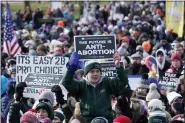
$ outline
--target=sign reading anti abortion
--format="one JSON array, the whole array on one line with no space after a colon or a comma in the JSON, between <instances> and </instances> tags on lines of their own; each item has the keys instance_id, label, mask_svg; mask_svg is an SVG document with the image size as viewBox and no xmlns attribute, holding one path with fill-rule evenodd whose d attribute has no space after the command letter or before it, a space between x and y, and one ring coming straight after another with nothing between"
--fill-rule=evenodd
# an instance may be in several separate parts
<instances>
[{"instance_id":1,"label":"sign reading anti abortion","mask_svg":"<svg viewBox=\"0 0 185 123\"><path fill-rule=\"evenodd\" d=\"M51 86L58 85L62 80L63 75L62 77L62 75L58 75L46 74L41 74L29 73L26 77L24 81L25 83L26 81L27 86L30 87L42 88L46 88L50 89L53 87Z\"/></svg>"},{"instance_id":2,"label":"sign reading anti abortion","mask_svg":"<svg viewBox=\"0 0 185 123\"><path fill-rule=\"evenodd\" d=\"M75 50L79 55L80 59L84 60L89 59L112 59L116 49L116 39L114 35L104 36L94 35L90 35L88 36L75 36L74 39L74 46Z\"/></svg>"}]
</instances>

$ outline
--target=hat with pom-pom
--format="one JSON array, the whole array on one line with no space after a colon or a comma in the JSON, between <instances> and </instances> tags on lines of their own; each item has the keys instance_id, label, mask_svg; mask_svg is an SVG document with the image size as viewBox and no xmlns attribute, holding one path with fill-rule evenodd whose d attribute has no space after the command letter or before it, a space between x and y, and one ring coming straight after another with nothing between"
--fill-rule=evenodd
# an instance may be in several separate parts
<instances>
[{"instance_id":1,"label":"hat with pom-pom","mask_svg":"<svg viewBox=\"0 0 185 123\"><path fill-rule=\"evenodd\" d=\"M144 74L146 73L142 74L142 77L137 87L140 88L150 89L149 88L149 84L150 84L148 80L148 74Z\"/></svg>"},{"instance_id":2,"label":"hat with pom-pom","mask_svg":"<svg viewBox=\"0 0 185 123\"><path fill-rule=\"evenodd\" d=\"M157 85L153 83L151 83L149 87L149 92L146 97L146 101L149 101L153 99L159 99L161 97L157 90L156 91Z\"/></svg>"},{"instance_id":3,"label":"hat with pom-pom","mask_svg":"<svg viewBox=\"0 0 185 123\"><path fill-rule=\"evenodd\" d=\"M20 123L26 123L24 122L33 123L39 123L39 119L34 115L28 112L27 112L23 114L20 120Z\"/></svg>"},{"instance_id":4,"label":"hat with pom-pom","mask_svg":"<svg viewBox=\"0 0 185 123\"><path fill-rule=\"evenodd\" d=\"M148 106L149 110L150 108L154 109L152 108L158 108L162 109L163 108L163 104L161 100L157 99L153 99L149 101Z\"/></svg>"}]
</instances>

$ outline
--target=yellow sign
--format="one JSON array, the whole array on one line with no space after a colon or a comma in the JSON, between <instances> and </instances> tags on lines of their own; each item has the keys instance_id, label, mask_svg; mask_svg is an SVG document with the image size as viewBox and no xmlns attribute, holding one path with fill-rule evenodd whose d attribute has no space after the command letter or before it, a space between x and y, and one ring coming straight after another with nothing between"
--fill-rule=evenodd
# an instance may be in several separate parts
<instances>
[{"instance_id":1,"label":"yellow sign","mask_svg":"<svg viewBox=\"0 0 185 123\"><path fill-rule=\"evenodd\" d=\"M181 36L182 38L183 33L184 17L184 1L179 1L174 0L170 1L166 1L166 20L165 18L166 22L166 29L173 29L173 32L176 32L180 38Z\"/></svg>"}]
</instances>

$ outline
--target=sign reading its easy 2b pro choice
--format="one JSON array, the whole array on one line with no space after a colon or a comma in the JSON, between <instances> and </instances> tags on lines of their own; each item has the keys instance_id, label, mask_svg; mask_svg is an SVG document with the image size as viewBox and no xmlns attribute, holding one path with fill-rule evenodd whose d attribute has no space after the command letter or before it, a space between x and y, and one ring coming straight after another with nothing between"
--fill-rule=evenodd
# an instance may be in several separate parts
<instances>
[{"instance_id":1,"label":"sign reading its easy 2b pro choice","mask_svg":"<svg viewBox=\"0 0 185 123\"><path fill-rule=\"evenodd\" d=\"M116 49L116 40L114 35L105 36L93 35L91 36L75 36L74 38L75 40L74 44L75 50L79 55L80 59L112 59Z\"/></svg>"},{"instance_id":2,"label":"sign reading its easy 2b pro choice","mask_svg":"<svg viewBox=\"0 0 185 123\"><path fill-rule=\"evenodd\" d=\"M28 73L43 74L48 74L55 75L53 74L63 75L66 71L67 70L66 65L68 61L68 58L64 57L59 57L41 56L35 56L21 55L17 55L16 62L16 81L19 82L23 82L25 80L26 76Z\"/></svg>"}]
</instances>

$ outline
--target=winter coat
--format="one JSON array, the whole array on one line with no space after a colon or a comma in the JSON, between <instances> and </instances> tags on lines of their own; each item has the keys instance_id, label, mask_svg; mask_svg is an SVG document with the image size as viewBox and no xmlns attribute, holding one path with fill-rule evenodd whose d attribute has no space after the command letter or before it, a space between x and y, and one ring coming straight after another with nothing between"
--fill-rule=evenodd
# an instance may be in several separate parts
<instances>
[{"instance_id":1,"label":"winter coat","mask_svg":"<svg viewBox=\"0 0 185 123\"><path fill-rule=\"evenodd\" d=\"M8 104L9 100L9 98L7 94L1 99L1 112L2 114L5 110Z\"/></svg>"},{"instance_id":2,"label":"winter coat","mask_svg":"<svg viewBox=\"0 0 185 123\"><path fill-rule=\"evenodd\" d=\"M131 98L131 107L133 115L132 122L132 123L136 123L137 121L141 116L142 115L144 114L144 107L147 107L145 106L144 105L144 104L142 100L134 98Z\"/></svg>"},{"instance_id":3,"label":"winter coat","mask_svg":"<svg viewBox=\"0 0 185 123\"><path fill-rule=\"evenodd\" d=\"M23 101L18 102L16 101L12 103L11 103L7 118L7 123L20 123L20 119L22 115L23 114L27 111L28 111L24 103L23 102Z\"/></svg>"},{"instance_id":4,"label":"winter coat","mask_svg":"<svg viewBox=\"0 0 185 123\"><path fill-rule=\"evenodd\" d=\"M178 70L176 69L175 69L171 64L170 69L169 68L166 72L174 73L178 75L176 76L177 78L181 76L181 72L183 71L183 67L182 64Z\"/></svg>"},{"instance_id":5,"label":"winter coat","mask_svg":"<svg viewBox=\"0 0 185 123\"><path fill-rule=\"evenodd\" d=\"M111 105L112 94L116 95L118 94L120 90L124 89L125 87L128 83L128 79L124 69L122 68L124 67L119 67L121 68L117 68L117 72L118 76L115 78L111 79L106 77L102 77L95 87L85 78L80 81L73 79L75 72L72 72L68 70L64 76L62 82L63 86L71 93L73 94L76 93L79 97L81 101L80 104L81 115L86 118L86 119L89 123L93 118L100 116L104 117L111 123L113 122L113 114L112 110Z\"/></svg>"}]
</instances>

